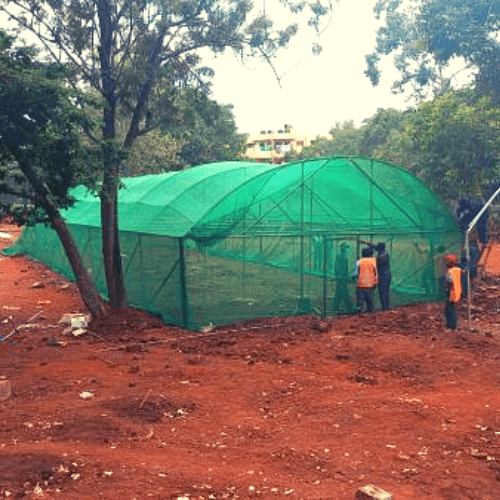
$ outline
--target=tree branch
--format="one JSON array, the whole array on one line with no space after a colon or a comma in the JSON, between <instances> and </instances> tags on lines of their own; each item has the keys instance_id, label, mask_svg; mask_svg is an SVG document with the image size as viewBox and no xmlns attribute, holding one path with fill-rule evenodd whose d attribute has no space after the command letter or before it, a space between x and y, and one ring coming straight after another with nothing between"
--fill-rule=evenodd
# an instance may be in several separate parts
<instances>
[{"instance_id":1,"label":"tree branch","mask_svg":"<svg viewBox=\"0 0 500 500\"><path fill-rule=\"evenodd\" d=\"M35 201L35 197L30 193L24 190L17 190L12 187L12 186L5 182L0 182L0 191L2 194L6 194L11 195L31 201Z\"/></svg>"},{"instance_id":2,"label":"tree branch","mask_svg":"<svg viewBox=\"0 0 500 500\"><path fill-rule=\"evenodd\" d=\"M24 13L29 13L32 19L30 25L18 16L12 13L3 7L0 8L4 12L18 23L19 25L33 33L44 45L49 44L53 44L63 51L66 57L81 70L87 80L88 81L92 81L89 75L87 66L84 60L80 57L78 57L79 62L74 58L71 52L64 44L59 36L55 32L51 26L32 11L27 9L22 3L17 0L10 0L11 3L22 9ZM33 19L35 19L39 26L43 26L51 35L53 38L49 39L40 32L36 30L33 24ZM53 56L57 62L61 62L60 58L54 55ZM51 55L54 54L50 49Z\"/></svg>"}]
</instances>

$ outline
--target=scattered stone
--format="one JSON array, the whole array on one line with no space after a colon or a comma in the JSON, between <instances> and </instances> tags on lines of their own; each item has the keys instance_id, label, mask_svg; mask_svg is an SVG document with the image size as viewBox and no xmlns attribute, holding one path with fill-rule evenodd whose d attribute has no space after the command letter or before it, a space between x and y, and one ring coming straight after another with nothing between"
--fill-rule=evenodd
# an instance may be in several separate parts
<instances>
[{"instance_id":1,"label":"scattered stone","mask_svg":"<svg viewBox=\"0 0 500 500\"><path fill-rule=\"evenodd\" d=\"M359 488L355 496L355 500L394 500L391 494L374 485L368 485L363 487Z\"/></svg>"},{"instance_id":2,"label":"scattered stone","mask_svg":"<svg viewBox=\"0 0 500 500\"><path fill-rule=\"evenodd\" d=\"M84 391L79 394L79 396L83 399L88 400L92 398L94 396L91 392L85 391Z\"/></svg>"},{"instance_id":3,"label":"scattered stone","mask_svg":"<svg viewBox=\"0 0 500 500\"><path fill-rule=\"evenodd\" d=\"M41 282L36 282L32 284L31 288L33 288L40 289L45 287L45 285Z\"/></svg>"},{"instance_id":4,"label":"scattered stone","mask_svg":"<svg viewBox=\"0 0 500 500\"><path fill-rule=\"evenodd\" d=\"M90 315L85 315L81 313L65 313L60 319L58 323L62 324L61 323L69 325L73 328L80 328L88 326L90 319Z\"/></svg>"},{"instance_id":5,"label":"scattered stone","mask_svg":"<svg viewBox=\"0 0 500 500\"><path fill-rule=\"evenodd\" d=\"M79 328L74 330L73 329L72 334L75 338L76 337L80 336L86 333L87 331L87 330L83 328Z\"/></svg>"},{"instance_id":6,"label":"scattered stone","mask_svg":"<svg viewBox=\"0 0 500 500\"><path fill-rule=\"evenodd\" d=\"M329 326L326 322L320 321L313 321L310 328L321 333L325 333L329 331Z\"/></svg>"},{"instance_id":7,"label":"scattered stone","mask_svg":"<svg viewBox=\"0 0 500 500\"><path fill-rule=\"evenodd\" d=\"M71 317L70 322L71 327L79 329L88 326L89 318L88 316L82 315L79 315Z\"/></svg>"},{"instance_id":8,"label":"scattered stone","mask_svg":"<svg viewBox=\"0 0 500 500\"><path fill-rule=\"evenodd\" d=\"M47 345L53 347L64 347L67 345L66 342L58 340L57 338L53 337L47 340Z\"/></svg>"}]
</instances>

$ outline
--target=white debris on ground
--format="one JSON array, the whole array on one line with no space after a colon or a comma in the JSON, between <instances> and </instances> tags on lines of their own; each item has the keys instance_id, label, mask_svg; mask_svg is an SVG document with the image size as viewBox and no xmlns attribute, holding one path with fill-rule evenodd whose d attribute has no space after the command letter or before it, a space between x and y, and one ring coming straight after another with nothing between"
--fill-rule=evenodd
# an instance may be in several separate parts
<instances>
[{"instance_id":1,"label":"white debris on ground","mask_svg":"<svg viewBox=\"0 0 500 500\"><path fill-rule=\"evenodd\" d=\"M90 321L90 315L87 315L79 313L65 313L61 318L58 323L61 324L65 324L70 325L62 331L64 335L72 335L75 337L82 335L87 332L86 328Z\"/></svg>"}]
</instances>

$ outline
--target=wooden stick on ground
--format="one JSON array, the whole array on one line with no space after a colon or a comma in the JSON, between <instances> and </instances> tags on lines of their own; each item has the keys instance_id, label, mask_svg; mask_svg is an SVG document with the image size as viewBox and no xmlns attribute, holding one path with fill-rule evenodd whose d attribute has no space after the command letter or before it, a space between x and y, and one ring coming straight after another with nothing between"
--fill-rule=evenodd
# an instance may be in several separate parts
<instances>
[{"instance_id":1,"label":"wooden stick on ground","mask_svg":"<svg viewBox=\"0 0 500 500\"><path fill-rule=\"evenodd\" d=\"M1 338L0 342L2 342L6 340L16 333L18 333L19 328L20 328L29 324L33 320L41 314L43 313L43 310L38 311L35 315L28 319L26 323L22 324L17 327L6 336L2 339Z\"/></svg>"}]
</instances>

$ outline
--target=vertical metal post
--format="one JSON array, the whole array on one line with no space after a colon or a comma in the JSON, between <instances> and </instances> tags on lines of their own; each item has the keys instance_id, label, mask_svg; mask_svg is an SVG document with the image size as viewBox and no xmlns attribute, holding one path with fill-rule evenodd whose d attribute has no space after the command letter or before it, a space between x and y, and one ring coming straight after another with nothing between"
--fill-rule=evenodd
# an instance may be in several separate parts
<instances>
[{"instance_id":1,"label":"vertical metal post","mask_svg":"<svg viewBox=\"0 0 500 500\"><path fill-rule=\"evenodd\" d=\"M304 164L302 161L301 168L301 195L300 218L300 282L299 286L300 290L300 309L303 310L304 292Z\"/></svg>"},{"instance_id":2,"label":"vertical metal post","mask_svg":"<svg viewBox=\"0 0 500 500\"><path fill-rule=\"evenodd\" d=\"M145 279L144 279L146 274L144 268L144 258L142 244L142 240L141 233L138 233L139 243L138 241L139 247L139 251L140 273L140 283L141 295L142 299L141 300L145 301L146 297L145 284ZM147 305L145 302L143 304Z\"/></svg>"},{"instance_id":3,"label":"vertical metal post","mask_svg":"<svg viewBox=\"0 0 500 500\"><path fill-rule=\"evenodd\" d=\"M189 329L189 317L188 300L186 280L186 268L184 246L184 238L180 237L179 240L179 251L180 273L181 298L182 302L182 315L183 325L185 329Z\"/></svg>"},{"instance_id":4,"label":"vertical metal post","mask_svg":"<svg viewBox=\"0 0 500 500\"><path fill-rule=\"evenodd\" d=\"M242 244L242 289L243 297L246 297L246 285L245 281L246 265L246 233L245 235L246 229L246 213L245 213L243 221L243 232L242 239L243 237Z\"/></svg>"},{"instance_id":5,"label":"vertical metal post","mask_svg":"<svg viewBox=\"0 0 500 500\"><path fill-rule=\"evenodd\" d=\"M466 232L466 244L467 260L469 261L470 258L470 251L467 250L469 247L469 234L483 214L486 210L500 193L500 186L484 205L478 213L471 222ZM468 270L468 287L469 285L468 296L469 297L468 302L469 330L471 327L471 313L472 301L471 299L472 293L470 289L470 273ZM468 263L469 268L469 262Z\"/></svg>"},{"instance_id":6,"label":"vertical metal post","mask_svg":"<svg viewBox=\"0 0 500 500\"><path fill-rule=\"evenodd\" d=\"M309 272L313 271L316 272L316 261L315 263L316 255L316 248L312 238L310 236L309 239ZM310 217L309 230L309 234L312 234L313 220L313 200L314 182L314 178L311 179L310 194Z\"/></svg>"},{"instance_id":7,"label":"vertical metal post","mask_svg":"<svg viewBox=\"0 0 500 500\"><path fill-rule=\"evenodd\" d=\"M328 241L326 236L323 236L324 251L323 258L323 315L322 313L323 318L327 318L327 245Z\"/></svg>"},{"instance_id":8,"label":"vertical metal post","mask_svg":"<svg viewBox=\"0 0 500 500\"><path fill-rule=\"evenodd\" d=\"M468 325L470 331L471 329L471 309L472 299L471 297L472 293L470 279L470 256L469 235L469 231L466 232L465 245L467 265L467 288L468 294L467 298L468 306Z\"/></svg>"},{"instance_id":9,"label":"vertical metal post","mask_svg":"<svg viewBox=\"0 0 500 500\"><path fill-rule=\"evenodd\" d=\"M260 236L259 248L261 256L263 253L263 238L264 237ZM259 212L258 216L259 218L259 222L261 219L261 202L259 202Z\"/></svg>"},{"instance_id":10,"label":"vertical metal post","mask_svg":"<svg viewBox=\"0 0 500 500\"><path fill-rule=\"evenodd\" d=\"M370 230L371 232L370 237L370 241L374 242L373 241L373 179L374 175L373 164L373 160L372 158L370 162L371 169L371 173L370 194Z\"/></svg>"}]
</instances>

